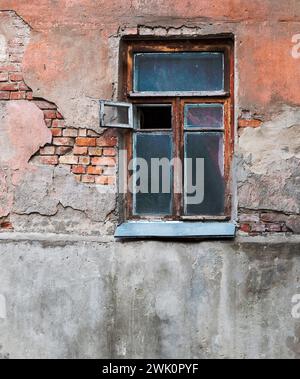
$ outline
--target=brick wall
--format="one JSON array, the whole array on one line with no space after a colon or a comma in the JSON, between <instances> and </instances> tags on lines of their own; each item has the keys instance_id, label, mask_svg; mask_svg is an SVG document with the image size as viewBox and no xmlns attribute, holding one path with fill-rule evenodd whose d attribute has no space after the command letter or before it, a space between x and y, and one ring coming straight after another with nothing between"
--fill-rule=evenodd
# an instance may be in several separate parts
<instances>
[{"instance_id":1,"label":"brick wall","mask_svg":"<svg viewBox=\"0 0 300 379\"><path fill-rule=\"evenodd\" d=\"M252 235L259 235L267 233L285 233L289 232L292 233L293 231L289 224L289 220L291 216L286 215L282 213L259 211L255 212L240 210L239 215L239 229L243 232Z\"/></svg>"},{"instance_id":2,"label":"brick wall","mask_svg":"<svg viewBox=\"0 0 300 379\"><path fill-rule=\"evenodd\" d=\"M45 101L37 100L33 100L39 108L43 110L47 127L51 130L53 138L52 143L40 149L34 158L35 163L50 165L63 165L68 166L79 182L102 185L112 185L116 183L117 145L117 140L115 136L101 135L87 128L78 129L66 127L62 115L57 111L56 106Z\"/></svg>"},{"instance_id":3,"label":"brick wall","mask_svg":"<svg viewBox=\"0 0 300 379\"><path fill-rule=\"evenodd\" d=\"M116 172L117 140L114 136L101 135L91 130L85 128L77 129L66 127L63 117L58 111L56 105L42 99L35 98L33 92L25 83L21 69L22 56L11 53L9 55L10 64L0 65L0 100L8 101L11 100L27 100L32 101L43 111L46 125L51 130L53 137L52 143L40 149L34 158L35 163L50 165L63 165L68 166L79 182L102 185L113 185L116 181ZM22 43L20 39L10 42L15 46L10 46L15 51Z\"/></svg>"}]
</instances>

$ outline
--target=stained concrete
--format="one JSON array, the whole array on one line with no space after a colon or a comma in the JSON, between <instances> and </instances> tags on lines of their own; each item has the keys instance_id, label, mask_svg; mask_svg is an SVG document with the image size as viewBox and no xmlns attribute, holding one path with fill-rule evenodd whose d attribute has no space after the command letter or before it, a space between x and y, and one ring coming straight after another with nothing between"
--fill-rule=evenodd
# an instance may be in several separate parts
<instances>
[{"instance_id":1,"label":"stained concrete","mask_svg":"<svg viewBox=\"0 0 300 379\"><path fill-rule=\"evenodd\" d=\"M5 298L6 317L0 319L0 334L1 356L13 358L299 358L299 321L292 318L292 297L300 291L300 273L299 238L288 240L281 238L270 240L241 239L236 242L171 243L159 242L142 242L120 243L77 237L59 238L49 235L30 235L23 239L16 234L16 241L3 234L0 240L0 295Z\"/></svg>"}]
</instances>

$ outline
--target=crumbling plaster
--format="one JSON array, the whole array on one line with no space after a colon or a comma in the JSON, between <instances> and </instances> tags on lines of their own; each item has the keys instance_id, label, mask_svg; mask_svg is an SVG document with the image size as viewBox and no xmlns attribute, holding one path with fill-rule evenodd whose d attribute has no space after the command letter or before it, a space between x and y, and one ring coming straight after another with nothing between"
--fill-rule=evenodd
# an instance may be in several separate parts
<instances>
[{"instance_id":1,"label":"crumbling plaster","mask_svg":"<svg viewBox=\"0 0 300 379\"><path fill-rule=\"evenodd\" d=\"M300 113L299 108L286 107L282 112L275 115L273 120L264 124L259 128L254 129L248 128L242 131L239 140L239 171L238 175L239 181L239 207L255 210L261 209L266 210L280 211L289 214L296 214L300 215Z\"/></svg>"},{"instance_id":2,"label":"crumbling plaster","mask_svg":"<svg viewBox=\"0 0 300 379\"><path fill-rule=\"evenodd\" d=\"M33 90L34 96L44 98L57 104L64 117L67 126L93 129L100 133L98 98L116 98L118 92L119 68L119 47L121 38L125 35L140 35L145 37L196 36L225 33L234 35L236 51L236 85L237 95L236 118L246 110L254 117L258 115L264 122L260 128L254 130L249 128L241 132L236 148L239 169L236 175L238 184L238 205L242 208L251 210L262 209L288 213L293 230L298 223L299 205L299 111L296 104L300 102L295 76L299 74L300 62L291 57L291 37L298 27L298 4L286 4L279 9L276 1L267 1L257 9L241 1L230 3L230 14L223 14L215 1L213 7L207 6L203 9L203 1L193 5L193 17L189 17L190 7L184 8L174 1L168 9L168 16L163 16L165 4L159 3L159 16L147 11L150 2L130 2L131 16L121 12L126 2L118 3L118 11L112 12L117 3L109 3L109 9L115 20L111 20L103 1L101 16L94 2L54 2L42 1L29 8L22 2L14 1L10 4L19 16L9 17L13 12L2 12L2 37L11 38L22 29L26 48L18 53L25 54L22 65L26 82ZM28 164L29 160L39 148L49 141L48 130L39 124L39 132L31 125L30 112L41 118L41 112L30 102L10 102L1 105L2 123L1 168L11 153L10 163L18 166L11 177L7 169L0 182L5 191L1 195L1 216L6 216L11 210L17 230L24 227L22 215L53 216L60 213L58 209L72 207L75 211L83 212L89 221L81 227L86 234L91 222L103 222L114 209L116 200L111 189L110 200L106 203L99 189L76 183L70 174L60 169L38 167L33 160ZM13 128L14 118L23 118L22 134ZM5 138L7 128L16 133L14 139ZM69 189L64 192L59 189L58 182ZM284 14L292 9L294 16ZM54 23L49 22L53 16L57 16ZM29 231L35 223L28 222ZM7 9L4 0L0 8ZM60 183L63 176L68 183ZM17 189L10 187L18 183ZM41 17L47 15L43 23ZM139 17L142 8L143 17ZM280 38L273 37L277 33ZM60 10L57 14L58 3Z\"/></svg>"},{"instance_id":3,"label":"crumbling plaster","mask_svg":"<svg viewBox=\"0 0 300 379\"><path fill-rule=\"evenodd\" d=\"M14 231L40 229L42 224L46 230L58 233L67 231L71 233L80 228L80 232L88 234L99 233L101 224L101 233L112 233L111 220L115 219L113 212L116 206L116 190L114 186L90 186L77 183L74 177L66 167L46 167L40 166L32 159L39 148L52 142L52 133L46 126L43 113L33 102L25 100L0 102L0 191L0 220L7 216L13 221ZM10 66L10 55L18 53L22 59L27 44L30 38L30 27L13 11L0 12L1 20L1 34L9 53L3 60L2 65ZM12 40L20 44L21 48L14 52L10 47ZM42 217L43 221L37 229L36 221L37 217ZM51 221L44 222L47 216L53 216L57 221ZM66 220L66 214L74 212ZM23 216L27 216L25 223ZM84 127L89 127L87 122Z\"/></svg>"}]
</instances>

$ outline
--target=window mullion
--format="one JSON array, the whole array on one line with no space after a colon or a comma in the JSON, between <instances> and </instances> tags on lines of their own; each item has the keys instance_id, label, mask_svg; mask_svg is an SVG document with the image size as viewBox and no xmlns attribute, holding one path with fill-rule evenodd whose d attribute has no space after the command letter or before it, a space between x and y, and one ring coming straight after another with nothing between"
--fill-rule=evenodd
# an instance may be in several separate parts
<instances>
[{"instance_id":1,"label":"window mullion","mask_svg":"<svg viewBox=\"0 0 300 379\"><path fill-rule=\"evenodd\" d=\"M174 145L174 154L175 162L181 162L180 167L174 166L174 215L176 218L180 218L182 211L182 206L183 184L183 127L182 106L180 98L175 98L173 104L173 123Z\"/></svg>"}]
</instances>

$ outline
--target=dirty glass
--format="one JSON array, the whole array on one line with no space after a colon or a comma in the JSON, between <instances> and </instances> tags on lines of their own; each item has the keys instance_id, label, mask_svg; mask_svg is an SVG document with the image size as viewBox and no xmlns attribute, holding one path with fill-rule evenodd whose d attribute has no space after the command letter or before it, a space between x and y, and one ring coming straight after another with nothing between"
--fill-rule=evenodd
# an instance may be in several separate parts
<instances>
[{"instance_id":1,"label":"dirty glass","mask_svg":"<svg viewBox=\"0 0 300 379\"><path fill-rule=\"evenodd\" d=\"M118 103L108 102L101 102L101 127L125 127L132 128L132 114L131 116L132 108L130 105Z\"/></svg>"},{"instance_id":2,"label":"dirty glass","mask_svg":"<svg viewBox=\"0 0 300 379\"><path fill-rule=\"evenodd\" d=\"M223 129L223 123L224 113L222 104L190 104L185 106L185 129L193 128L214 129Z\"/></svg>"},{"instance_id":3,"label":"dirty glass","mask_svg":"<svg viewBox=\"0 0 300 379\"><path fill-rule=\"evenodd\" d=\"M224 177L224 134L221 132L185 132L185 157L190 158L191 166L191 170L187 170L187 160L185 163L185 212L188 216L198 215L213 216L224 215L225 186ZM191 197L195 197L196 193L190 194L187 193L187 185L188 181L197 187L198 191L204 194L201 203L191 204ZM196 158L204 158L204 169L203 176L199 175L199 166L197 170Z\"/></svg>"},{"instance_id":4,"label":"dirty glass","mask_svg":"<svg viewBox=\"0 0 300 379\"><path fill-rule=\"evenodd\" d=\"M137 190L143 186L143 179L146 175L146 189L148 193L133 193L134 205L134 215L172 215L172 171L168 165L165 172L161 167L157 170L152 170L153 159L158 159L167 158L170 162L172 158L172 137L171 133L137 133L134 138L135 148L135 158L142 158L144 163L140 165L136 161L135 169L140 172L136 176L134 181L137 185ZM154 191L159 193L151 193L154 187ZM163 193L167 189L168 193ZM146 169L146 173L142 168Z\"/></svg>"},{"instance_id":5,"label":"dirty glass","mask_svg":"<svg viewBox=\"0 0 300 379\"><path fill-rule=\"evenodd\" d=\"M224 90L224 54L220 52L181 52L177 53L137 53L134 57L134 92L169 92L180 91L184 92L213 91L220 91Z\"/></svg>"}]
</instances>

